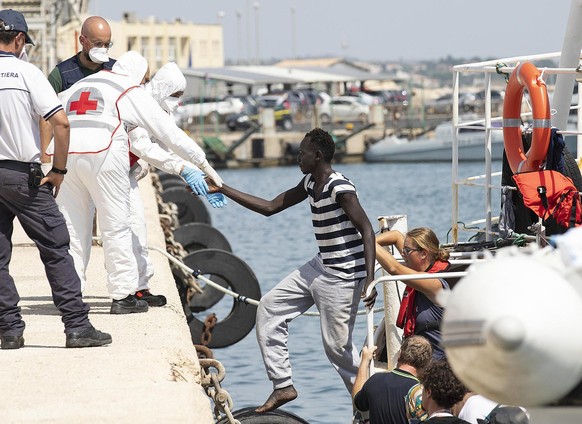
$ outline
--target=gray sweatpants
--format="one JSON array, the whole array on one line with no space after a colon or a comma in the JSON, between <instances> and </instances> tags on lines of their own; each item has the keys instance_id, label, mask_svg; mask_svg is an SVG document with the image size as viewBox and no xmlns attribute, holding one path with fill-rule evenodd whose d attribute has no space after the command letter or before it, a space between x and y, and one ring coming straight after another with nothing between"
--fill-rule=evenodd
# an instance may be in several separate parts
<instances>
[{"instance_id":1,"label":"gray sweatpants","mask_svg":"<svg viewBox=\"0 0 582 424\"><path fill-rule=\"evenodd\" d=\"M353 330L362 286L358 280L344 280L327 273L318 254L310 261L287 276L261 299L257 312L256 332L258 342L269 379L272 381L274 389L282 388L293 384L288 349L288 322L307 311L314 303L321 314L320 323L323 344L327 357L342 379L350 393L354 382L359 364L359 353L352 339Z\"/></svg>"}]
</instances>

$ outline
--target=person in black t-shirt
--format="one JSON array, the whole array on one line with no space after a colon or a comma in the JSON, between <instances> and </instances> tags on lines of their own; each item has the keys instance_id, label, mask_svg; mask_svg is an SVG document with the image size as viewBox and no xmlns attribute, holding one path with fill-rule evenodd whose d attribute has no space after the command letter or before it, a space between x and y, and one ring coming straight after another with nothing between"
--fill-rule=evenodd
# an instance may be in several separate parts
<instances>
[{"instance_id":1,"label":"person in black t-shirt","mask_svg":"<svg viewBox=\"0 0 582 424\"><path fill-rule=\"evenodd\" d=\"M357 377L352 392L354 406L361 411L370 411L370 422L374 424L408 424L404 399L410 388L418 383L417 374L422 369L430 362L432 355L432 348L430 342L422 336L412 336L403 340L396 368L390 372L373 374L366 382L369 371L369 365L373 357L376 347L370 349L363 347L362 358Z\"/></svg>"}]
</instances>

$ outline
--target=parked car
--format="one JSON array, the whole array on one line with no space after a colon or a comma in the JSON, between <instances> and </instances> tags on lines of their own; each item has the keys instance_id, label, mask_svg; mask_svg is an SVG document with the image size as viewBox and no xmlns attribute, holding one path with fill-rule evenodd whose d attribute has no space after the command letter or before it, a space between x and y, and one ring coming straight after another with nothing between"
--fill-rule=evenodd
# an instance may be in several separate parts
<instances>
[{"instance_id":1,"label":"parked car","mask_svg":"<svg viewBox=\"0 0 582 424\"><path fill-rule=\"evenodd\" d=\"M386 106L400 106L404 107L408 106L409 102L408 95L408 90L399 89L397 90L384 90L384 94L386 98Z\"/></svg>"},{"instance_id":2,"label":"parked car","mask_svg":"<svg viewBox=\"0 0 582 424\"><path fill-rule=\"evenodd\" d=\"M317 94L316 104L319 105L330 102L331 100L331 96L327 93L322 91Z\"/></svg>"},{"instance_id":3,"label":"parked car","mask_svg":"<svg viewBox=\"0 0 582 424\"><path fill-rule=\"evenodd\" d=\"M306 100L308 105L312 105L316 104L318 96L318 91L312 88L299 88L293 91L297 92L302 93Z\"/></svg>"},{"instance_id":4,"label":"parked car","mask_svg":"<svg viewBox=\"0 0 582 424\"><path fill-rule=\"evenodd\" d=\"M364 92L358 92L360 91L356 92L353 92L346 94L348 96L358 98L362 101L361 102L369 106L376 104L381 104L381 100L378 96L374 96Z\"/></svg>"},{"instance_id":5,"label":"parked car","mask_svg":"<svg viewBox=\"0 0 582 424\"><path fill-rule=\"evenodd\" d=\"M485 107L485 90L481 90L481 91L474 93L475 98L472 104L465 102L466 107L463 109L466 111L470 111L474 112L483 111ZM505 91L503 91L492 89L491 92L491 106L493 111L501 111L503 104L505 95Z\"/></svg>"},{"instance_id":6,"label":"parked car","mask_svg":"<svg viewBox=\"0 0 582 424\"><path fill-rule=\"evenodd\" d=\"M484 111L485 101L485 94L484 90L476 92L470 92L460 93L458 102L459 112L463 113L474 112L480 112ZM444 114L451 115L453 108L453 94L449 93L442 96L425 104L425 112L431 114ZM491 90L491 105L493 111L500 110L503 105L505 91Z\"/></svg>"},{"instance_id":7,"label":"parked car","mask_svg":"<svg viewBox=\"0 0 582 424\"><path fill-rule=\"evenodd\" d=\"M409 102L408 99L408 94L407 90L399 89L397 90L364 90L365 93L373 96L378 99L379 103L384 104L388 108L400 107L401 108L407 107Z\"/></svg>"},{"instance_id":8,"label":"parked car","mask_svg":"<svg viewBox=\"0 0 582 424\"><path fill-rule=\"evenodd\" d=\"M452 114L453 102L453 97L452 93L448 93L440 96L436 99L430 100L425 103L425 112L429 114Z\"/></svg>"},{"instance_id":9,"label":"parked car","mask_svg":"<svg viewBox=\"0 0 582 424\"><path fill-rule=\"evenodd\" d=\"M234 97L212 98L206 98L188 97L183 99L174 114L177 124L182 127L199 121L201 117L206 123L214 124L225 120L226 116L235 113L239 113L243 111L243 102L238 98Z\"/></svg>"},{"instance_id":10,"label":"parked car","mask_svg":"<svg viewBox=\"0 0 582 424\"><path fill-rule=\"evenodd\" d=\"M270 108L274 109L274 116L276 126L288 131L292 129L293 125L293 121L290 110L284 107L284 100L278 99L274 99L268 96L258 98L255 105L246 105L243 112L229 115L226 120L227 127L232 131L240 130L249 128L253 123L259 123L260 119L260 108Z\"/></svg>"},{"instance_id":11,"label":"parked car","mask_svg":"<svg viewBox=\"0 0 582 424\"><path fill-rule=\"evenodd\" d=\"M324 124L332 122L343 122L358 121L366 124L369 120L370 108L358 98L351 96L340 96L331 98L329 101L322 103L319 107L320 121Z\"/></svg>"},{"instance_id":12,"label":"parked car","mask_svg":"<svg viewBox=\"0 0 582 424\"><path fill-rule=\"evenodd\" d=\"M307 97L302 91L296 90L290 90L292 91L280 92L272 92L261 97L271 105L277 104L281 104L284 108L289 110L293 116L299 113L304 113L309 109L310 103Z\"/></svg>"}]
</instances>

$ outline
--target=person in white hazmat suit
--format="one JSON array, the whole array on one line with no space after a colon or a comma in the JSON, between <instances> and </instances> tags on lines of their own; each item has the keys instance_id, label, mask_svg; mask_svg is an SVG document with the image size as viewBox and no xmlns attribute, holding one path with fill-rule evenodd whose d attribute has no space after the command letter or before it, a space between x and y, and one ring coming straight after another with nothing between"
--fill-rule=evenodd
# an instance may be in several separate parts
<instances>
[{"instance_id":1,"label":"person in white hazmat suit","mask_svg":"<svg viewBox=\"0 0 582 424\"><path fill-rule=\"evenodd\" d=\"M175 142L183 142L183 140L172 140L171 144L164 143L156 139L152 140L147 130L137 127L129 132L130 140L130 151L138 161L133 162L129 176L131 188L130 199L134 254L137 261L139 280L137 291L135 297L146 301L149 306L162 306L167 302L163 295L155 295L150 292L148 284L154 273L153 265L149 257L147 245L147 230L143 204L139 192L138 181L147 174L148 163L161 170L174 175L182 175L197 169L191 163L182 159L173 152L176 148ZM160 68L146 86L146 90L170 116L179 104L179 100L186 87L186 79L175 62L169 62ZM220 193L206 194L210 204L214 207L224 207L227 202L226 198Z\"/></svg>"},{"instance_id":2,"label":"person in white hazmat suit","mask_svg":"<svg viewBox=\"0 0 582 424\"><path fill-rule=\"evenodd\" d=\"M122 314L148 311L148 302L134 298L138 284L137 264L133 251L130 211L129 150L127 130L138 126L144 128L157 138L166 143L181 139L184 143L175 143L180 156L203 169L208 176L220 185L222 181L216 172L208 165L204 153L183 131L178 128L173 120L140 85L149 80L149 68L146 60L138 52L130 51L121 56L111 71L102 71L81 80L59 95L71 124L71 141L69 147L69 175L57 201L62 212L66 219L71 239L71 253L75 261L76 268L83 282L90 254L94 209L98 210L97 217L103 243L107 278L107 288L112 299L111 314ZM191 187L200 187L196 194L206 194L207 188L201 172L190 169L183 176Z\"/></svg>"}]
</instances>

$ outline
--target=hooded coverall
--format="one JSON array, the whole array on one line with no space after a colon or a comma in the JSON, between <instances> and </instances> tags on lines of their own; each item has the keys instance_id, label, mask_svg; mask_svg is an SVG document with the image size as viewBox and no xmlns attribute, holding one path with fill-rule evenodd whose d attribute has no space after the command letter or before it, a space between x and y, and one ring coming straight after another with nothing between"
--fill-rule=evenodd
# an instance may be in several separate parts
<instances>
[{"instance_id":1,"label":"hooded coverall","mask_svg":"<svg viewBox=\"0 0 582 424\"><path fill-rule=\"evenodd\" d=\"M182 169L187 162L173 153L174 150L181 151L174 144L183 140L174 140L168 145L156 139L151 139L147 130L138 127L129 132L131 144L130 151L139 158L161 170L174 175L179 175ZM139 277L138 290L148 289L148 283L154 272L153 265L149 257L147 246L147 230L144 209L139 190L136 174L132 168L130 175L131 192L130 197L134 255L136 256ZM186 87L186 80L177 65L173 62L169 62L160 68L151 80L146 89L164 110L172 116L172 111L165 105L165 100L173 94L184 91ZM201 149L194 141L190 140L193 149Z\"/></svg>"},{"instance_id":2,"label":"hooded coverall","mask_svg":"<svg viewBox=\"0 0 582 424\"><path fill-rule=\"evenodd\" d=\"M136 292L138 284L138 275L136 259L133 252L130 211L130 198L128 129L139 126L144 128L161 141L170 143L174 140L182 140L180 153L197 166L204 163L205 156L201 149L192 149L192 140L178 128L173 120L140 85L148 67L147 62L138 52L130 51L121 56L111 71L102 71L81 80L59 95L71 124L71 136L68 165L69 174L62 186L57 202L66 219L71 239L71 251L79 275L83 281L90 254L92 222L95 207L99 212L97 216L102 238L107 272L107 286L112 300L120 300Z\"/></svg>"}]
</instances>

